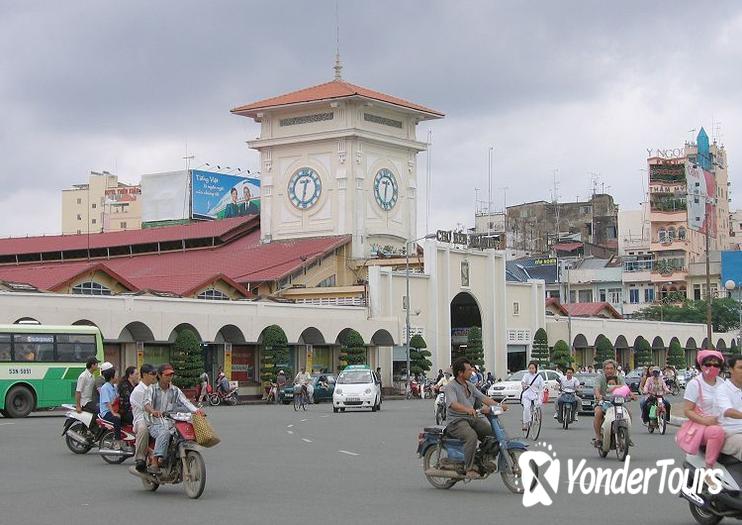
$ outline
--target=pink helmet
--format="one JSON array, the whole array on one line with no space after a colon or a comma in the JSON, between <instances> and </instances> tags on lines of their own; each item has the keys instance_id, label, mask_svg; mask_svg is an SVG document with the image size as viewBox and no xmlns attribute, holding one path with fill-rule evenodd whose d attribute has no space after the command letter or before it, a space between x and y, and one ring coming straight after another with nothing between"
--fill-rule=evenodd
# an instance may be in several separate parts
<instances>
[{"instance_id":1,"label":"pink helmet","mask_svg":"<svg viewBox=\"0 0 742 525\"><path fill-rule=\"evenodd\" d=\"M710 357L714 357L718 359L722 363L724 363L724 359L723 354L718 351L714 350L705 350L698 351L696 360L699 366L703 363L704 360Z\"/></svg>"}]
</instances>

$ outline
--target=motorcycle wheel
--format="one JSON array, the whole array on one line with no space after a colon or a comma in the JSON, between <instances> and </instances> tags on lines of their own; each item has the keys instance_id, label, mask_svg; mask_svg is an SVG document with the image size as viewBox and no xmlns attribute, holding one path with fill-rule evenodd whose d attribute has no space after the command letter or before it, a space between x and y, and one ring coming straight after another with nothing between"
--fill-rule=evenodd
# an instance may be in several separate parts
<instances>
[{"instance_id":1,"label":"motorcycle wheel","mask_svg":"<svg viewBox=\"0 0 742 525\"><path fill-rule=\"evenodd\" d=\"M506 487L512 492L518 494L522 494L524 490L521 473L518 461L520 456L524 451L520 449L513 449L506 451L509 453L514 465L513 470L506 468L502 469L501 476L502 480Z\"/></svg>"},{"instance_id":2,"label":"motorcycle wheel","mask_svg":"<svg viewBox=\"0 0 742 525\"><path fill-rule=\"evenodd\" d=\"M426 451L423 457L423 471L438 467L440 460L447 458L447 452L444 448L435 446L430 446ZM425 475L428 482L434 487L440 489L449 489L455 485L457 481L453 479L436 477Z\"/></svg>"},{"instance_id":3,"label":"motorcycle wheel","mask_svg":"<svg viewBox=\"0 0 742 525\"><path fill-rule=\"evenodd\" d=\"M655 427L654 428L654 424L650 419L650 421L647 427L649 432L650 433L654 433Z\"/></svg>"},{"instance_id":4,"label":"motorcycle wheel","mask_svg":"<svg viewBox=\"0 0 742 525\"><path fill-rule=\"evenodd\" d=\"M160 486L159 483L154 482L149 480L149 479L142 478L142 483L145 490L153 492L157 490Z\"/></svg>"},{"instance_id":5,"label":"motorcycle wheel","mask_svg":"<svg viewBox=\"0 0 742 525\"><path fill-rule=\"evenodd\" d=\"M701 525L715 525L719 523L722 518L695 505L689 502L690 512L694 519Z\"/></svg>"},{"instance_id":6,"label":"motorcycle wheel","mask_svg":"<svg viewBox=\"0 0 742 525\"><path fill-rule=\"evenodd\" d=\"M666 414L664 411L658 418L658 421L659 431L661 435L665 435L667 427L667 421Z\"/></svg>"},{"instance_id":7,"label":"motorcycle wheel","mask_svg":"<svg viewBox=\"0 0 742 525\"><path fill-rule=\"evenodd\" d=\"M89 452L93 445L90 443L86 445L78 442L71 437L66 435L65 438L66 444L70 451L76 454L85 454ZM69 430L74 431L80 434L85 435L89 433L83 422L77 421L70 426Z\"/></svg>"},{"instance_id":8,"label":"motorcycle wheel","mask_svg":"<svg viewBox=\"0 0 742 525\"><path fill-rule=\"evenodd\" d=\"M190 479L183 479L183 483L185 491L188 497L192 499L196 499L200 497L205 489L206 479L206 468L204 460L199 452L192 450L187 450L185 460L187 469L190 473ZM183 468L183 473L187 470Z\"/></svg>"},{"instance_id":9,"label":"motorcycle wheel","mask_svg":"<svg viewBox=\"0 0 742 525\"><path fill-rule=\"evenodd\" d=\"M627 455L629 450L628 437L628 433L627 429L623 427L618 427L616 434L616 451L617 457L619 461L624 461Z\"/></svg>"},{"instance_id":10,"label":"motorcycle wheel","mask_svg":"<svg viewBox=\"0 0 742 525\"><path fill-rule=\"evenodd\" d=\"M209 404L212 406L219 406L221 402L221 397L217 394L213 394L209 395Z\"/></svg>"},{"instance_id":11,"label":"motorcycle wheel","mask_svg":"<svg viewBox=\"0 0 742 525\"><path fill-rule=\"evenodd\" d=\"M99 449L110 449L113 447L114 437L114 431L106 431L101 438L99 444ZM128 458L123 455L110 455L100 454L104 461L110 464L121 464Z\"/></svg>"},{"instance_id":12,"label":"motorcycle wheel","mask_svg":"<svg viewBox=\"0 0 742 525\"><path fill-rule=\"evenodd\" d=\"M679 388L676 383L675 383L671 389L671 393L673 396L677 396L679 393Z\"/></svg>"},{"instance_id":13,"label":"motorcycle wheel","mask_svg":"<svg viewBox=\"0 0 742 525\"><path fill-rule=\"evenodd\" d=\"M412 398L412 393L408 391L406 395L406 399L408 400Z\"/></svg>"}]
</instances>

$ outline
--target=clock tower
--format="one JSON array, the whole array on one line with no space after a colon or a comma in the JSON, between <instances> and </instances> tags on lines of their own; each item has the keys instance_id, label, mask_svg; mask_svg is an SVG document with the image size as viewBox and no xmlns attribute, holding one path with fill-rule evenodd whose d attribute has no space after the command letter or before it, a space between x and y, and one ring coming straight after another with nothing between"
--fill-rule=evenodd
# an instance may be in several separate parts
<instances>
[{"instance_id":1,"label":"clock tower","mask_svg":"<svg viewBox=\"0 0 742 525\"><path fill-rule=\"evenodd\" d=\"M416 139L416 126L420 121L444 117L442 113L405 100L345 82L340 76L340 67L336 65L336 75L333 81L235 108L231 113L252 118L261 124L260 137L247 142L250 147L259 151L261 159L261 238L263 242L288 239L351 234L353 258L371 257L377 249L389 246L399 251L407 240L416 238L416 209L417 154L426 149L426 144Z\"/></svg>"}]
</instances>

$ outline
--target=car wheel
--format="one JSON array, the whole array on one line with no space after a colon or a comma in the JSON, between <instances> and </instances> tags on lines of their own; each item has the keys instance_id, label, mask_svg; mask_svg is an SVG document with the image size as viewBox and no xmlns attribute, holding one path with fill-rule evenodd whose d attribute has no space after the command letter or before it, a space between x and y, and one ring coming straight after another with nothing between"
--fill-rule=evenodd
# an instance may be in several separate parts
<instances>
[{"instance_id":1,"label":"car wheel","mask_svg":"<svg viewBox=\"0 0 742 525\"><path fill-rule=\"evenodd\" d=\"M338 412L338 408L337 407L333 407L333 413L337 413Z\"/></svg>"}]
</instances>

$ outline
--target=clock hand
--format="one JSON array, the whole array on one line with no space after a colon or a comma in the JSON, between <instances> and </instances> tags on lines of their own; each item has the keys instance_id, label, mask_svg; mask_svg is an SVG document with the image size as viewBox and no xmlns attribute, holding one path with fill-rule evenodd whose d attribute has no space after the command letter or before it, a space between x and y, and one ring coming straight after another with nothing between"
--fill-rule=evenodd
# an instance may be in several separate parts
<instances>
[{"instance_id":1,"label":"clock hand","mask_svg":"<svg viewBox=\"0 0 742 525\"><path fill-rule=\"evenodd\" d=\"M384 180L382 183L384 186L384 201L387 202L387 198L389 185L389 181L388 180Z\"/></svg>"},{"instance_id":2,"label":"clock hand","mask_svg":"<svg viewBox=\"0 0 742 525\"><path fill-rule=\"evenodd\" d=\"M309 180L305 178L301 182L303 185L302 199L300 200L304 201L306 200L307 188L307 186L309 182Z\"/></svg>"}]
</instances>

